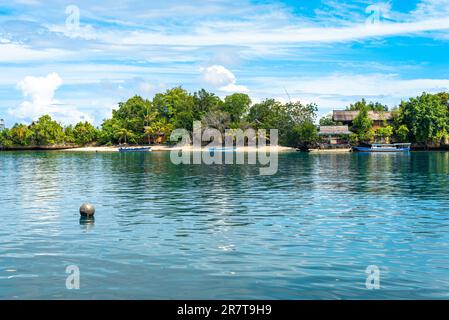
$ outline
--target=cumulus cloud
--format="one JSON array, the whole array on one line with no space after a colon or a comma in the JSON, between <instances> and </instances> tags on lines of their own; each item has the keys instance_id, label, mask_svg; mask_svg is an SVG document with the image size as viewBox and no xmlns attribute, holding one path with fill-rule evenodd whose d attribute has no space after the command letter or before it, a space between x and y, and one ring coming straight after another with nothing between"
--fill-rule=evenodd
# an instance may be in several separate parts
<instances>
[{"instance_id":1,"label":"cumulus cloud","mask_svg":"<svg viewBox=\"0 0 449 320\"><path fill-rule=\"evenodd\" d=\"M24 120L34 120L43 115L48 114L55 119L64 123L74 123L80 121L93 121L88 115L77 110L75 107L66 105L55 99L55 92L62 84L62 78L56 73L51 73L44 77L39 77L27 76L17 84L17 88L22 91L23 96L29 99L22 102L17 108L9 109L9 114Z\"/></svg>"},{"instance_id":2,"label":"cumulus cloud","mask_svg":"<svg viewBox=\"0 0 449 320\"><path fill-rule=\"evenodd\" d=\"M203 77L204 81L222 91L229 92L245 92L249 91L248 88L242 85L237 85L237 80L234 74L223 66L219 65L213 65L202 69Z\"/></svg>"},{"instance_id":3,"label":"cumulus cloud","mask_svg":"<svg viewBox=\"0 0 449 320\"><path fill-rule=\"evenodd\" d=\"M280 97L279 100L285 102L288 97L281 94L287 91L291 96L291 100L295 101L299 100L304 103L317 103L321 115L334 109L343 109L350 104L364 98L370 101L377 101L386 104L390 107L396 106L403 100L420 95L423 92L435 93L449 90L449 79L430 79L426 78L410 79L402 79L398 74L377 74L360 75L356 74L333 74L325 76L315 77L291 77L285 78L263 77L251 80L257 89L252 90L252 101L262 100L267 97Z\"/></svg>"}]
</instances>

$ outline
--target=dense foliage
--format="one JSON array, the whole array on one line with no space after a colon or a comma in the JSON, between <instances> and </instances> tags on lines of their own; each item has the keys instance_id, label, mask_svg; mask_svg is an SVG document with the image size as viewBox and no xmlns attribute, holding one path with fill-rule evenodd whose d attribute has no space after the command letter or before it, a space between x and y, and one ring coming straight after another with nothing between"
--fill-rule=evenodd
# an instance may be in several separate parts
<instances>
[{"instance_id":1,"label":"dense foliage","mask_svg":"<svg viewBox=\"0 0 449 320\"><path fill-rule=\"evenodd\" d=\"M443 144L448 144L449 132L449 93L444 93L432 94L425 93L415 98L411 98L407 101L402 101L399 106L391 111L393 118L392 122L383 121L382 125L375 128L373 126L373 122L367 114L371 111L377 111L381 116L383 112L389 111L387 107L379 103L367 102L363 100L350 105L347 110L359 111L358 115L353 121L351 130L355 133L351 137L352 143L369 142L410 142L416 145L427 146L440 146Z\"/></svg>"},{"instance_id":2,"label":"dense foliage","mask_svg":"<svg viewBox=\"0 0 449 320\"><path fill-rule=\"evenodd\" d=\"M227 96L223 99L203 89L192 94L180 87L175 87L163 93L156 94L152 100L144 99L136 95L125 102L119 103L118 110L113 110L111 119L105 119L98 129L88 122L83 122L65 127L54 121L47 115L28 126L23 124L16 124L13 128L4 130L0 134L0 145L8 147L13 146L65 145L70 144L83 146L93 144L109 145L126 143L131 144L156 143L165 142L174 128L182 128L192 131L193 121L200 121L205 126L213 127L223 132L227 129L245 129L249 128L260 129L279 129L279 144L297 146L305 141L312 142L316 139L316 127L313 123L316 116L317 107L313 104L303 105L299 102L283 104L274 100L269 99L253 105L249 95L238 93Z\"/></svg>"},{"instance_id":3,"label":"dense foliage","mask_svg":"<svg viewBox=\"0 0 449 320\"><path fill-rule=\"evenodd\" d=\"M397 121L399 125L404 126L408 129L407 137L410 141L422 144L440 143L442 140L446 140L448 138L449 126L449 112L447 98L447 94L437 94L435 95L424 93L422 95L416 98L411 98L407 101L403 101L399 108L399 115ZM403 132L406 129L402 128Z\"/></svg>"},{"instance_id":4,"label":"dense foliage","mask_svg":"<svg viewBox=\"0 0 449 320\"><path fill-rule=\"evenodd\" d=\"M214 127L222 132L226 129L266 129L268 138L270 129L279 129L279 144L289 146L305 148L315 144L318 140L316 121L317 106L313 104L302 104L298 102L282 103L273 99L269 99L253 104L249 96L241 93L232 94L223 99L203 89L192 94L180 87L175 87L163 93L158 93L150 100L135 96L119 104L118 109L113 110L111 119L105 119L98 129L86 121L64 127L47 115L41 117L29 125L17 124L0 132L0 147L18 146L77 145L81 146L94 144L107 145L127 143L132 144L164 143L175 128L183 128L191 131L194 120L200 121L205 126ZM349 138L352 143L371 142L376 140L404 142L412 142L425 145L447 143L449 128L449 93L431 94L423 93L421 96L404 101L392 111L394 121L375 127L368 115L370 111L385 112L389 109L381 104L362 100L348 106L347 110L360 111L350 128L354 133ZM339 125L328 115L319 120L320 125Z\"/></svg>"}]
</instances>

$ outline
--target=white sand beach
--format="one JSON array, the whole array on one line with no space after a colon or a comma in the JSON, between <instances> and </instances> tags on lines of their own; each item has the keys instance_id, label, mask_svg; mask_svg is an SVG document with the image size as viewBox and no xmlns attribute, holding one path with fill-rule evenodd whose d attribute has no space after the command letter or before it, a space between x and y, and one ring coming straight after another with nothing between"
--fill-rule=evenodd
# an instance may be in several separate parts
<instances>
[{"instance_id":1,"label":"white sand beach","mask_svg":"<svg viewBox=\"0 0 449 320\"><path fill-rule=\"evenodd\" d=\"M256 152L260 151L263 152L288 152L295 151L295 148L286 147L282 146L276 146L254 147L250 147L246 146L236 148L235 152ZM59 152L118 152L120 147L114 146L93 146L91 147L84 147L59 150ZM151 145L152 151L170 151L179 150L195 152L200 152L209 151L209 147L198 148L193 146L175 147L164 145ZM143 145L141 146L131 146L134 147L148 147L148 145Z\"/></svg>"},{"instance_id":2,"label":"white sand beach","mask_svg":"<svg viewBox=\"0 0 449 320\"><path fill-rule=\"evenodd\" d=\"M313 153L345 153L352 152L352 149L350 148L340 148L336 149L310 149L310 152Z\"/></svg>"}]
</instances>

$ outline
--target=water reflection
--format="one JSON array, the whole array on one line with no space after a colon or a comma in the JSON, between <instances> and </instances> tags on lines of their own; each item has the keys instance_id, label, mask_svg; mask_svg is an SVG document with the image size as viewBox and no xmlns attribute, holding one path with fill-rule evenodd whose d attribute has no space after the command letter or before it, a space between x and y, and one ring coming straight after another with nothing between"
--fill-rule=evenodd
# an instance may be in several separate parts
<instances>
[{"instance_id":1,"label":"water reflection","mask_svg":"<svg viewBox=\"0 0 449 320\"><path fill-rule=\"evenodd\" d=\"M91 231L94 227L95 222L95 218L93 217L89 217L81 216L79 220L79 223L81 227L81 229L87 232Z\"/></svg>"},{"instance_id":2,"label":"water reflection","mask_svg":"<svg viewBox=\"0 0 449 320\"><path fill-rule=\"evenodd\" d=\"M19 278L8 279L0 270L0 297L71 298L73 293L55 284L54 277L61 273L61 265L75 264L80 266L87 281L75 298L239 298L243 299L298 298L378 298L443 297L449 290L449 206L449 153L371 154L321 154L279 153L279 172L273 176L259 176L258 166L240 165L172 165L168 153L85 154L84 153L0 153L0 212L3 222L0 226L0 255L5 266L22 274L38 274L31 284ZM366 292L363 286L366 266L376 264L383 270L385 287L377 292ZM78 207L87 200L93 203L101 214L96 221L79 217Z\"/></svg>"}]
</instances>

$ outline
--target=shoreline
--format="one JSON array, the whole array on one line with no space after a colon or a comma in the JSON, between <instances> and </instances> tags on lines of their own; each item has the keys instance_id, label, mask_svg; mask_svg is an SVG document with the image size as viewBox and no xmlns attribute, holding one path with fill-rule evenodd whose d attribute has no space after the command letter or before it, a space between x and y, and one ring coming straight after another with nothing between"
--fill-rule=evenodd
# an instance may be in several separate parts
<instances>
[{"instance_id":1,"label":"shoreline","mask_svg":"<svg viewBox=\"0 0 449 320\"><path fill-rule=\"evenodd\" d=\"M151 151L175 151L198 152L209 152L209 147L205 147L201 148L190 146L186 146L180 147L164 145L139 145L135 146L129 146L138 148L141 147L151 147ZM244 147L239 147L232 151L239 152L289 152L296 151L295 148L280 146L251 147L246 146ZM84 147L65 149L54 150L56 151L61 152L119 152L119 146L98 146L96 147Z\"/></svg>"},{"instance_id":2,"label":"shoreline","mask_svg":"<svg viewBox=\"0 0 449 320\"><path fill-rule=\"evenodd\" d=\"M0 152L27 151L36 151L43 152L47 151L58 152L83 152L90 153L94 152L103 153L112 153L119 152L120 146L87 146L83 147L69 146L31 146L29 147L20 147L0 148ZM135 145L127 147L137 148L151 147L151 151L171 151L200 152L209 152L209 148L213 148L207 146L202 148L194 147L192 145L180 147L179 146L161 145ZM268 146L260 147L252 146L238 147L231 151L236 152L300 152L297 148L281 146ZM326 149L310 148L307 152L315 154L349 153L352 152L352 148L340 148ZM412 147L412 152L449 152L449 147L432 148Z\"/></svg>"}]
</instances>

